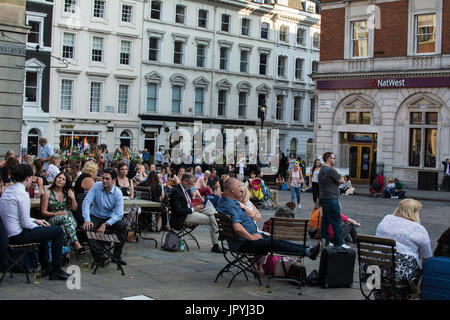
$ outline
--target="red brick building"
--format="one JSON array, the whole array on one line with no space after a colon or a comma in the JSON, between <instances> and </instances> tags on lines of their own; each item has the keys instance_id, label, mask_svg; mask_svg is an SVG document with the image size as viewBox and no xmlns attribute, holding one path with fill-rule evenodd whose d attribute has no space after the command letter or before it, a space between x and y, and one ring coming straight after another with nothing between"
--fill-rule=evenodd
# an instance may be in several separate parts
<instances>
[{"instance_id":1,"label":"red brick building","mask_svg":"<svg viewBox=\"0 0 450 320\"><path fill-rule=\"evenodd\" d=\"M450 0L423 1L419 0L375 1L359 0L322 0L321 5L321 46L319 72L312 75L317 82L318 103L315 133L316 144L349 145L349 152L341 155L348 158L350 176L354 182L369 183L379 169L384 168L384 175L388 177L398 177L408 188L427 187L434 190L441 182L443 170L442 161L450 156Z\"/></svg>"}]
</instances>

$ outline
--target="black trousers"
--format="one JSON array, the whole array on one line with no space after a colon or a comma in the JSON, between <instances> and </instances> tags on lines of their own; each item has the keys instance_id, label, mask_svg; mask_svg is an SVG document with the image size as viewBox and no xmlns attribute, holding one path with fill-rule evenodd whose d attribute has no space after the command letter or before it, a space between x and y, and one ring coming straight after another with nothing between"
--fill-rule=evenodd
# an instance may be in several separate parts
<instances>
[{"instance_id":1,"label":"black trousers","mask_svg":"<svg viewBox=\"0 0 450 320\"><path fill-rule=\"evenodd\" d=\"M313 200L315 204L316 202L319 197L319 183L313 182L312 181L312 186Z\"/></svg>"},{"instance_id":2,"label":"black trousers","mask_svg":"<svg viewBox=\"0 0 450 320\"><path fill-rule=\"evenodd\" d=\"M25 229L19 234L8 239L10 244L15 245L30 243L42 243L39 247L39 261L43 270L50 270L49 259L49 251L48 242L51 241L52 263L53 270L59 270L62 265L62 249L64 241L64 230L59 226L41 226L31 229Z\"/></svg>"},{"instance_id":3,"label":"black trousers","mask_svg":"<svg viewBox=\"0 0 450 320\"><path fill-rule=\"evenodd\" d=\"M115 244L113 254L114 257L121 257L123 247L127 238L128 233L126 224L122 219L113 225L108 227L106 230L111 230L115 234L116 234L120 242ZM90 249L95 260L99 260L103 259L103 250L97 240L89 239L88 242ZM99 218L90 214L91 223L92 221L93 225L92 230L96 230L104 223L110 219L108 218Z\"/></svg>"},{"instance_id":4,"label":"black trousers","mask_svg":"<svg viewBox=\"0 0 450 320\"><path fill-rule=\"evenodd\" d=\"M355 225L352 224L342 223L341 231L342 237L343 240L344 238L344 241L355 243L356 243L356 236L357 234Z\"/></svg>"}]
</instances>

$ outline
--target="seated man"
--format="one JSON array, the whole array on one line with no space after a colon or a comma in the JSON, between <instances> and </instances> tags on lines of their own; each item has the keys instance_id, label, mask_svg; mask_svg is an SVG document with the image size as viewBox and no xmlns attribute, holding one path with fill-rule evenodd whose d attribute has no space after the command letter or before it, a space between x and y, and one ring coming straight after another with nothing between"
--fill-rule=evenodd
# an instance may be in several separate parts
<instances>
[{"instance_id":1,"label":"seated man","mask_svg":"<svg viewBox=\"0 0 450 320\"><path fill-rule=\"evenodd\" d=\"M216 207L218 202L222 196L222 192L219 185L214 185L212 189L213 193L205 198L204 204L206 205L207 201L209 201L214 205L212 206Z\"/></svg>"},{"instance_id":2,"label":"seated man","mask_svg":"<svg viewBox=\"0 0 450 320\"><path fill-rule=\"evenodd\" d=\"M216 211L212 205L210 206L201 204L194 207L189 190L194 184L195 175L184 173L181 179L181 183L175 186L172 191L170 199L171 211L172 209L171 219L170 223L172 228L179 231L184 223L200 224L209 225L211 238L213 246L211 252L222 253L222 249L218 246L218 233L219 229L214 215Z\"/></svg>"},{"instance_id":3,"label":"seated man","mask_svg":"<svg viewBox=\"0 0 450 320\"><path fill-rule=\"evenodd\" d=\"M20 164L12 171L12 176L16 183L8 188L4 191L0 200L0 215L9 239L9 244L16 245L31 243L40 243L39 254L39 259L41 266L41 276L44 277L48 275L50 280L67 280L70 275L61 269L62 263L62 250L64 239L64 232L62 228L58 226L51 226L47 221L30 218L30 197L26 191L32 184L33 171L32 167L26 164ZM48 244L51 241L52 267L50 269L49 260L49 249Z\"/></svg>"},{"instance_id":4,"label":"seated man","mask_svg":"<svg viewBox=\"0 0 450 320\"><path fill-rule=\"evenodd\" d=\"M128 264L121 258L122 250L128 235L126 223L122 220L123 216L123 195L121 190L115 186L116 174L115 169L105 169L102 178L102 182L98 182L90 189L83 202L82 211L84 222L82 228L86 231L92 230L98 232L103 233L106 228L111 229L117 236L120 241L115 246L113 254L113 259L122 265ZM95 239L88 240L91 251L96 263L105 266L110 262L107 256L104 255L102 249Z\"/></svg>"},{"instance_id":5,"label":"seated man","mask_svg":"<svg viewBox=\"0 0 450 320\"><path fill-rule=\"evenodd\" d=\"M256 225L250 217L245 212L241 207L238 200L240 191L240 182L234 178L230 178L224 182L224 193L218 204L217 209L220 213L230 215L234 230L239 237L236 239L226 239L231 250L235 251L253 253L264 254L272 250L298 254L302 254L309 257L312 261L316 259L320 251L320 243L313 248L308 247L284 240L271 240L269 236L259 233Z\"/></svg>"},{"instance_id":6,"label":"seated man","mask_svg":"<svg viewBox=\"0 0 450 320\"><path fill-rule=\"evenodd\" d=\"M400 182L396 177L394 180L395 185L394 194L393 198L397 198L396 199L400 198L401 199L405 197L406 191L404 190L404 186L402 182Z\"/></svg>"}]
</instances>

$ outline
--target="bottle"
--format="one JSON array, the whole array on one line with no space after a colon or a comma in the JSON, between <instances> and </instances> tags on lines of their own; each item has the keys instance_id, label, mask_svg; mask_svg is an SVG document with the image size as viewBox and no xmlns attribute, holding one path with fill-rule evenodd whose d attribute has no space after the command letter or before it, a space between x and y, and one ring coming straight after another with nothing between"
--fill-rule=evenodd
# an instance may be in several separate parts
<instances>
[{"instance_id":1,"label":"bottle","mask_svg":"<svg viewBox=\"0 0 450 320\"><path fill-rule=\"evenodd\" d=\"M184 250L184 245L185 247L184 241L184 237L181 237L180 242L180 249L179 249L182 253Z\"/></svg>"},{"instance_id":2,"label":"bottle","mask_svg":"<svg viewBox=\"0 0 450 320\"><path fill-rule=\"evenodd\" d=\"M36 182L34 190L34 198L40 198L39 191L39 186Z\"/></svg>"}]
</instances>

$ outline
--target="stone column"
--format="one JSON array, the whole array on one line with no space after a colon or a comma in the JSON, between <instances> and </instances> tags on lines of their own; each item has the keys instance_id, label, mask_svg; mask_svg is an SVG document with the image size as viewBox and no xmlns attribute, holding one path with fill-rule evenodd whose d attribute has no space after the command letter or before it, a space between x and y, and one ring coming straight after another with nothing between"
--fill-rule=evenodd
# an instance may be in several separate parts
<instances>
[{"instance_id":1,"label":"stone column","mask_svg":"<svg viewBox=\"0 0 450 320\"><path fill-rule=\"evenodd\" d=\"M0 2L0 138L0 160L8 149L13 149L16 155L20 155L22 120L22 110L24 85L26 48L25 46L27 33L29 32L29 27L25 26L26 0L4 0Z\"/></svg>"}]
</instances>

